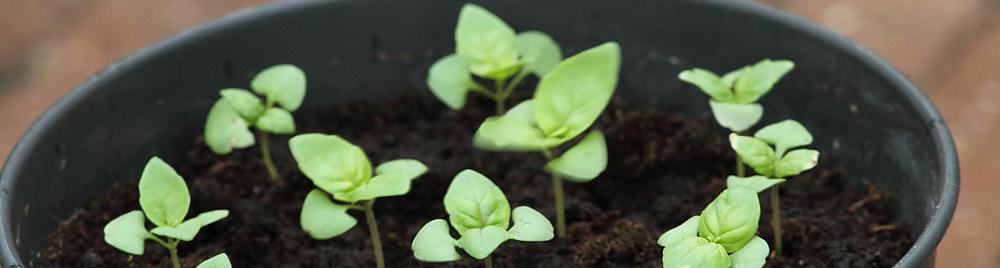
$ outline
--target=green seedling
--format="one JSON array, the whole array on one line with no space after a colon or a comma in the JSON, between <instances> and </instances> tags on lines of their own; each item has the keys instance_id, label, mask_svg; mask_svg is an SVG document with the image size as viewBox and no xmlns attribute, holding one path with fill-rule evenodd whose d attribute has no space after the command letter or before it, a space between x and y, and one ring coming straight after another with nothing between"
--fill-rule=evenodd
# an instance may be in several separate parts
<instances>
[{"instance_id":1,"label":"green seedling","mask_svg":"<svg viewBox=\"0 0 1000 268\"><path fill-rule=\"evenodd\" d=\"M774 61L767 59L728 73L721 77L710 71L698 68L683 71L678 76L680 80L687 82L696 86L710 97L709 104L715 118L719 124L735 133L741 133L756 124L763 115L763 107L757 103L758 99L767 94L780 79L794 68L794 63L786 60L778 60ZM740 160L736 158L737 176L745 176L745 172Z\"/></svg>"},{"instance_id":2,"label":"green seedling","mask_svg":"<svg viewBox=\"0 0 1000 268\"><path fill-rule=\"evenodd\" d=\"M483 261L487 268L492 268L491 253L504 242L511 239L528 242L548 241L554 237L552 224L542 214L532 208L523 206L512 209L503 191L484 175L472 170L464 170L457 175L451 183L444 198L445 209L449 216L449 220L436 219L423 226L416 235L411 245L415 257L419 260L429 262L445 262L456 261L461 258L455 248L462 248L468 255ZM450 235L449 222L459 234L460 238L456 240Z\"/></svg>"},{"instance_id":3,"label":"green seedling","mask_svg":"<svg viewBox=\"0 0 1000 268\"><path fill-rule=\"evenodd\" d=\"M724 191L703 210L701 215L692 217L680 225L662 234L656 242L663 247L663 268L693 267L708 268L762 268L770 251L768 243L756 235L760 213L760 204L755 190L747 187L730 185L728 189Z\"/></svg>"},{"instance_id":4,"label":"green seedling","mask_svg":"<svg viewBox=\"0 0 1000 268\"><path fill-rule=\"evenodd\" d=\"M377 198L403 195L409 192L412 180L426 172L428 167L416 160L408 159L393 160L378 165L373 172L371 164L362 149L335 135L313 134L302 134L289 139L290 150L300 169L313 183L317 188L308 193L304 201L300 217L300 222L303 230L315 239L325 240L341 235L356 225L357 220L346 212L350 209L361 210L366 216L376 261L377 267L381 268L385 266L381 242L374 215L373 206Z\"/></svg>"},{"instance_id":5,"label":"green seedling","mask_svg":"<svg viewBox=\"0 0 1000 268\"><path fill-rule=\"evenodd\" d=\"M106 243L126 253L133 255L143 255L145 247L145 240L151 240L163 246L169 251L174 268L180 267L177 251L178 245L181 241L190 241L197 235L201 228L224 218L229 214L229 210L215 210L202 213L195 217L185 220L190 204L190 195L184 179L172 168L158 157L152 157L145 166L138 184L140 210L133 210L114 219L107 224L104 229L104 239ZM145 223L147 219L155 225L155 229L147 230Z\"/></svg>"},{"instance_id":6,"label":"green seedling","mask_svg":"<svg viewBox=\"0 0 1000 268\"><path fill-rule=\"evenodd\" d=\"M816 166L818 162L819 152L815 150L797 148L811 144L814 139L806 128L798 122L793 120L785 120L765 127L756 132L753 137L730 134L731 147L735 150L742 162L751 167L759 175L780 180L770 192L770 202L773 209L771 223L775 235L774 240L777 254L781 253L782 246L781 233L779 191L778 185L787 177L797 175Z\"/></svg>"},{"instance_id":7,"label":"green seedling","mask_svg":"<svg viewBox=\"0 0 1000 268\"><path fill-rule=\"evenodd\" d=\"M604 136L599 130L592 131L576 145L558 157L553 154L554 149L586 131L601 114L611 99L618 80L620 61L620 49L616 43L606 43L580 53L561 62L550 72L540 79L533 98L517 105L503 115L488 118L481 124L474 137L475 146L483 150L521 152L541 152L549 161L544 169L552 175L556 210L557 232L559 237L565 236L565 224L562 182L563 178L572 182L587 182L594 179L607 167L607 151Z\"/></svg>"},{"instance_id":8,"label":"green seedling","mask_svg":"<svg viewBox=\"0 0 1000 268\"><path fill-rule=\"evenodd\" d=\"M229 258L227 254L221 253L200 263L196 268L233 268Z\"/></svg>"},{"instance_id":9,"label":"green seedling","mask_svg":"<svg viewBox=\"0 0 1000 268\"><path fill-rule=\"evenodd\" d=\"M495 100L497 115L505 113L505 102L517 85L529 74L543 76L555 67L562 59L562 52L553 39L544 33L536 31L528 31L516 34L513 29L499 18L485 9L475 4L465 4L461 9L455 32L456 53L444 57L433 64L428 72L427 85L435 96L453 110L461 109L465 104L469 92L476 92ZM478 83L473 79L473 75L484 79L493 80L494 84L492 89Z\"/></svg>"},{"instance_id":10,"label":"green seedling","mask_svg":"<svg viewBox=\"0 0 1000 268\"><path fill-rule=\"evenodd\" d=\"M295 124L291 113L299 108L304 98L306 87L306 78L304 72L294 65L283 64L270 67L257 74L250 83L252 91L236 88L228 88L220 91L221 98L210 109L206 122L204 135L206 143L213 152L220 155L229 154L232 150L246 148L255 145L255 134L248 128L253 127L257 130L264 165L271 180L278 183L279 176L270 153L268 134L291 134L295 132ZM263 102L257 94L264 96Z\"/></svg>"}]
</instances>

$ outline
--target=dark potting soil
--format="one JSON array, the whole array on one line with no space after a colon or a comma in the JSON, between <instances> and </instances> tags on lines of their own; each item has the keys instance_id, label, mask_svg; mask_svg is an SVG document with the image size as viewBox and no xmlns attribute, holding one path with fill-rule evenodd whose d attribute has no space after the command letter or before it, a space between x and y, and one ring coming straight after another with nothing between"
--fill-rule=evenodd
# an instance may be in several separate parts
<instances>
[{"instance_id":1,"label":"dark potting soil","mask_svg":"<svg viewBox=\"0 0 1000 268\"><path fill-rule=\"evenodd\" d=\"M734 159L723 134L708 117L693 119L649 108L638 108L616 99L596 125L606 133L609 147L609 167L598 179L586 184L566 183L568 238L536 243L507 241L493 254L496 267L660 267L662 248L654 242L661 233L696 215L724 188L724 177L732 173ZM494 111L493 105L475 95L463 111L451 111L424 93L379 104L363 102L337 106L324 110L299 112L299 133L318 132L341 135L364 149L374 165L397 158L416 158L430 167L430 171L415 181L409 195L379 199L374 207L389 267L482 267L480 263L465 255L459 263L425 264L413 259L409 242L424 224L436 218L447 218L441 201L450 181L460 170L472 168L488 176L504 190L512 206L531 206L553 219L551 180L541 169L545 162L540 154L483 152L472 147L471 137L480 122ZM364 215L352 212L360 223L345 234L328 240L313 240L299 228L301 202L314 185L299 172L287 149L287 137L272 137L274 157L286 186L273 188L260 161L258 148L239 150L225 157L212 154L199 138L187 153L187 159L166 159L187 179L192 197L191 215L212 209L229 208L231 216L202 230L194 241L180 244L183 267L194 267L199 261L226 251L236 267L375 267ZM860 191L848 185L847 175L821 164L818 168L791 179L780 188L785 250L782 256L769 258L767 267L889 267L899 260L912 243L905 227L891 215L889 197L877 191ZM43 267L170 267L168 252L158 245L148 241L145 255L132 257L105 244L102 229L107 222L126 211L138 209L136 182L140 170L132 181L116 184L61 224L51 236L40 258ZM767 192L761 195L763 205L759 235L772 244Z\"/></svg>"}]
</instances>

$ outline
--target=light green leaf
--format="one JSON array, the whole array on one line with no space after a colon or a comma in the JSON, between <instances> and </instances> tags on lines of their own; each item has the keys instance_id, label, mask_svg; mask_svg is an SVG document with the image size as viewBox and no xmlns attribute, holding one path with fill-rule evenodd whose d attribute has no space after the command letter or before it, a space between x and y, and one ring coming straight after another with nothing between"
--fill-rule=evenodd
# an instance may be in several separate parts
<instances>
[{"instance_id":1,"label":"light green leaf","mask_svg":"<svg viewBox=\"0 0 1000 268\"><path fill-rule=\"evenodd\" d=\"M574 182L587 182L592 180L605 170L607 165L607 153L606 142L603 133L598 130L594 130L576 145L568 150L560 156L552 160L545 166L545 170L550 173L557 173L563 176L566 180Z\"/></svg>"},{"instance_id":2,"label":"light green leaf","mask_svg":"<svg viewBox=\"0 0 1000 268\"><path fill-rule=\"evenodd\" d=\"M379 197L396 196L403 195L409 192L411 185L411 181L413 177L406 173L400 172L393 172L377 175L360 186L352 190L343 192L338 192L332 193L337 200L353 203L365 200L371 200Z\"/></svg>"},{"instance_id":3,"label":"light green leaf","mask_svg":"<svg viewBox=\"0 0 1000 268\"><path fill-rule=\"evenodd\" d=\"M571 57L558 64L551 72L541 78L534 95L534 115L535 121L546 137L563 139L563 141L571 139L586 130L601 114L609 102L613 93L618 80L620 64L620 49L617 43L611 42L589 49Z\"/></svg>"},{"instance_id":4,"label":"light green leaf","mask_svg":"<svg viewBox=\"0 0 1000 268\"><path fill-rule=\"evenodd\" d=\"M511 238L510 235L507 231L496 226L486 226L482 228L468 229L461 233L461 237L458 241L457 245L464 250L471 256L477 259L481 260L487 257L501 244Z\"/></svg>"},{"instance_id":5,"label":"light green leaf","mask_svg":"<svg viewBox=\"0 0 1000 268\"><path fill-rule=\"evenodd\" d=\"M289 140L289 148L301 171L318 187L330 193L334 193L351 190L363 184L371 178L371 165L367 157L361 149L338 136L310 133L295 136Z\"/></svg>"},{"instance_id":6,"label":"light green leaf","mask_svg":"<svg viewBox=\"0 0 1000 268\"><path fill-rule=\"evenodd\" d=\"M195 218L200 222L203 227L216 222L228 216L230 211L223 209L219 209L201 213Z\"/></svg>"},{"instance_id":7,"label":"light green leaf","mask_svg":"<svg viewBox=\"0 0 1000 268\"><path fill-rule=\"evenodd\" d=\"M512 213L512 217L514 224L508 232L513 239L520 241L533 242L546 241L551 240L554 236L553 227L550 221L537 211L529 207L521 206L514 209Z\"/></svg>"},{"instance_id":8,"label":"light green leaf","mask_svg":"<svg viewBox=\"0 0 1000 268\"><path fill-rule=\"evenodd\" d=\"M798 175L802 172L810 169L816 166L818 163L819 152L815 150L805 149L797 149L787 153L776 165L775 170L775 176L780 178Z\"/></svg>"},{"instance_id":9,"label":"light green leaf","mask_svg":"<svg viewBox=\"0 0 1000 268\"><path fill-rule=\"evenodd\" d=\"M763 109L761 105L756 103L746 104L737 104L718 102L710 99L709 103L714 116L718 123L722 126L734 132L741 132L751 127L761 119L763 113Z\"/></svg>"},{"instance_id":10,"label":"light green leaf","mask_svg":"<svg viewBox=\"0 0 1000 268\"><path fill-rule=\"evenodd\" d=\"M256 127L266 132L278 134L291 134L295 132L295 124L292 115L288 112L282 109L272 107L265 112L256 122Z\"/></svg>"},{"instance_id":11,"label":"light green leaf","mask_svg":"<svg viewBox=\"0 0 1000 268\"><path fill-rule=\"evenodd\" d=\"M294 65L286 64L282 64L269 67L257 74L251 82L251 87L254 92L266 96L269 101L273 101L288 111L293 112L299 108L306 92L306 77L303 71Z\"/></svg>"},{"instance_id":12,"label":"light green leaf","mask_svg":"<svg viewBox=\"0 0 1000 268\"><path fill-rule=\"evenodd\" d=\"M433 95L453 110L461 109L465 105L470 86L474 82L464 60L456 54L451 54L439 60L432 65L428 72L427 86L429 87Z\"/></svg>"},{"instance_id":13,"label":"light green leaf","mask_svg":"<svg viewBox=\"0 0 1000 268\"><path fill-rule=\"evenodd\" d=\"M694 236L684 238L663 249L663 268L727 268L731 266L731 261L724 248L720 244L712 243L701 237Z\"/></svg>"},{"instance_id":14,"label":"light green leaf","mask_svg":"<svg viewBox=\"0 0 1000 268\"><path fill-rule=\"evenodd\" d=\"M228 255L224 253L221 253L213 257L200 263L196 268L232 268L232 265L228 257Z\"/></svg>"},{"instance_id":15,"label":"light green leaf","mask_svg":"<svg viewBox=\"0 0 1000 268\"><path fill-rule=\"evenodd\" d=\"M494 151L502 151L525 152L546 150L559 145L564 141L559 139L546 137L536 125L533 118L534 106L532 100L527 100L511 108L505 115L489 117L481 124L474 136L474 146L479 149Z\"/></svg>"},{"instance_id":16,"label":"light green leaf","mask_svg":"<svg viewBox=\"0 0 1000 268\"><path fill-rule=\"evenodd\" d=\"M455 32L456 48L456 53L464 59L471 72L479 76L497 80L506 79L520 68L519 55L514 43L515 37L515 31L496 16L485 9L474 4L465 4L461 9Z\"/></svg>"},{"instance_id":17,"label":"light green leaf","mask_svg":"<svg viewBox=\"0 0 1000 268\"><path fill-rule=\"evenodd\" d=\"M794 68L794 64L790 61L784 60L773 61L768 59L765 59L742 71L741 75L735 82L734 88L735 94L734 102L739 103L751 103L755 102L761 97L770 91L775 84L786 74Z\"/></svg>"},{"instance_id":18,"label":"light green leaf","mask_svg":"<svg viewBox=\"0 0 1000 268\"><path fill-rule=\"evenodd\" d=\"M704 69L695 68L683 71L677 77L683 81L694 85L709 96L713 100L719 102L728 102L732 100L733 94L729 86L727 86L719 76L712 72Z\"/></svg>"},{"instance_id":19,"label":"light green leaf","mask_svg":"<svg viewBox=\"0 0 1000 268\"><path fill-rule=\"evenodd\" d=\"M763 176L740 177L734 176L729 176L727 179L727 188L744 187L751 190L759 193L773 186L784 182L784 179L773 179Z\"/></svg>"},{"instance_id":20,"label":"light green leaf","mask_svg":"<svg viewBox=\"0 0 1000 268\"><path fill-rule=\"evenodd\" d=\"M731 146L739 156L743 162L752 167L757 174L769 177L774 175L775 164L777 157L771 146L764 142L753 137L739 136L734 133L729 136Z\"/></svg>"},{"instance_id":21,"label":"light green leaf","mask_svg":"<svg viewBox=\"0 0 1000 268\"><path fill-rule=\"evenodd\" d=\"M734 85L736 81L742 74L746 70L751 67L747 66L733 71L726 74L722 77L721 81L727 90L731 92ZM733 95L730 93L730 98ZM727 101L732 101L732 98Z\"/></svg>"},{"instance_id":22,"label":"light green leaf","mask_svg":"<svg viewBox=\"0 0 1000 268\"><path fill-rule=\"evenodd\" d=\"M200 214L196 217L183 222L176 226L159 226L150 231L154 234L179 239L183 241L191 241L199 232L201 228L224 218L229 214L229 210L216 210L212 211L206 212Z\"/></svg>"},{"instance_id":23,"label":"light green leaf","mask_svg":"<svg viewBox=\"0 0 1000 268\"><path fill-rule=\"evenodd\" d=\"M738 187L725 190L703 210L698 231L699 236L704 238L711 242L722 245L728 253L735 252L753 238L757 230L760 213L760 205L757 194L758 193L746 188Z\"/></svg>"},{"instance_id":24,"label":"light green leaf","mask_svg":"<svg viewBox=\"0 0 1000 268\"><path fill-rule=\"evenodd\" d=\"M790 149L811 144L813 140L812 136L806 128L800 123L794 120L785 120L780 122L768 125L759 130L755 133L754 137L761 140L774 145L779 155Z\"/></svg>"},{"instance_id":25,"label":"light green leaf","mask_svg":"<svg viewBox=\"0 0 1000 268\"><path fill-rule=\"evenodd\" d=\"M340 235L347 231L357 224L357 220L347 213L348 206L346 206L334 203L322 190L314 189L308 193L303 203L302 210L300 216L300 223L303 230L315 239L322 240L329 239Z\"/></svg>"},{"instance_id":26,"label":"light green leaf","mask_svg":"<svg viewBox=\"0 0 1000 268\"><path fill-rule=\"evenodd\" d=\"M249 91L243 89L233 88L228 88L220 91L220 95L229 102L229 103L239 114L242 117L248 121L254 121L264 112L265 108L258 97Z\"/></svg>"},{"instance_id":27,"label":"light green leaf","mask_svg":"<svg viewBox=\"0 0 1000 268\"><path fill-rule=\"evenodd\" d=\"M762 268L766 262L766 259L770 252L770 248L766 241L756 235L754 238L740 249L729 256L732 261L732 268Z\"/></svg>"},{"instance_id":28,"label":"light green leaf","mask_svg":"<svg viewBox=\"0 0 1000 268\"><path fill-rule=\"evenodd\" d=\"M118 217L109 222L103 229L105 242L118 249L129 254L136 255L142 255L144 252L144 241L151 236L145 227L145 217L141 211L137 210L133 210Z\"/></svg>"},{"instance_id":29,"label":"light green leaf","mask_svg":"<svg viewBox=\"0 0 1000 268\"><path fill-rule=\"evenodd\" d=\"M668 247L675 242L679 241L684 238L697 236L698 228L700 221L700 216L693 216L678 226L663 233L657 240L657 244L663 247Z\"/></svg>"},{"instance_id":30,"label":"light green leaf","mask_svg":"<svg viewBox=\"0 0 1000 268\"><path fill-rule=\"evenodd\" d=\"M190 195L185 182L181 176L177 174L175 170L158 157L153 157L146 164L138 184L140 205L147 218L157 226L175 226L181 223L187 215L190 203Z\"/></svg>"},{"instance_id":31,"label":"light green leaf","mask_svg":"<svg viewBox=\"0 0 1000 268\"><path fill-rule=\"evenodd\" d=\"M442 219L436 219L422 226L414 238L411 245L415 257L419 260L427 262L445 262L456 261L461 258L456 249L456 245L457 241L449 234L448 223Z\"/></svg>"},{"instance_id":32,"label":"light green leaf","mask_svg":"<svg viewBox=\"0 0 1000 268\"><path fill-rule=\"evenodd\" d=\"M225 98L221 98L213 105L208 114L206 122L204 135L206 144L214 153L222 155L230 153L234 149L239 149L254 146L255 140L253 133L249 130L247 121L241 117L238 113Z\"/></svg>"},{"instance_id":33,"label":"light green leaf","mask_svg":"<svg viewBox=\"0 0 1000 268\"><path fill-rule=\"evenodd\" d=\"M540 77L543 76L553 69L562 59L562 53L560 47L551 37L544 33L536 31L526 31L517 35L515 41L515 45L521 56L521 61L525 63L524 68Z\"/></svg>"},{"instance_id":34,"label":"light green leaf","mask_svg":"<svg viewBox=\"0 0 1000 268\"><path fill-rule=\"evenodd\" d=\"M494 226L504 230L508 228L510 223L511 209L509 203L501 189L483 175L473 170L466 169L459 173L451 182L444 198L445 209L449 215L449 220L452 225L459 233L463 233L467 230Z\"/></svg>"},{"instance_id":35,"label":"light green leaf","mask_svg":"<svg viewBox=\"0 0 1000 268\"><path fill-rule=\"evenodd\" d=\"M425 173L428 169L428 167L419 161L412 159L398 159L382 163L375 168L375 174L381 175L391 173L398 173L403 174L410 179L413 179Z\"/></svg>"}]
</instances>

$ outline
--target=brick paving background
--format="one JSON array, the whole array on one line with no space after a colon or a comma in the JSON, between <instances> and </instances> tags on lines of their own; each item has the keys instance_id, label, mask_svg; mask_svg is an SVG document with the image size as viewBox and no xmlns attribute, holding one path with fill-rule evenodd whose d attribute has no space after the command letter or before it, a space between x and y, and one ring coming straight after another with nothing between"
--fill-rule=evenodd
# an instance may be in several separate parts
<instances>
[{"instance_id":1,"label":"brick paving background","mask_svg":"<svg viewBox=\"0 0 1000 268\"><path fill-rule=\"evenodd\" d=\"M939 248L937 262L939 267L1000 267L1000 235L993 231L1000 216L1000 184L992 165L999 161L989 154L1000 150L1000 73L1000 0L761 0L766 4L791 12L832 29L874 50L916 81L934 101L950 125L960 152L962 179L960 202L952 226ZM0 0L0 139L0 161L4 158L31 122L68 90L115 60L183 29L215 18L237 9L266 1L260 0L179 0L157 1L107 0L90 1L74 0Z\"/></svg>"}]
</instances>

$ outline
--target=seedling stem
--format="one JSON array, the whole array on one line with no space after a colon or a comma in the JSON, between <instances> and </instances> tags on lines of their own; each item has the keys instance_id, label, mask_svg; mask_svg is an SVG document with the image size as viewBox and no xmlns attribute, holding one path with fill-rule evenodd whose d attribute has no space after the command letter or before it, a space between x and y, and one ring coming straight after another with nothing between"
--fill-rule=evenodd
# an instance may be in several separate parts
<instances>
[{"instance_id":1,"label":"seedling stem","mask_svg":"<svg viewBox=\"0 0 1000 268\"><path fill-rule=\"evenodd\" d=\"M564 203L564 199L563 186L562 179L558 173L552 173L553 187L555 201L556 219L556 229L558 237L565 237L566 233ZM546 159L551 161L554 158L550 150L543 150L543 154L546 158Z\"/></svg>"},{"instance_id":2,"label":"seedling stem","mask_svg":"<svg viewBox=\"0 0 1000 268\"><path fill-rule=\"evenodd\" d=\"M269 144L269 138L267 132L258 130L258 134L260 137L260 143L263 163L273 183L277 183L280 181L278 175L276 168L274 164L270 153Z\"/></svg>"},{"instance_id":3,"label":"seedling stem","mask_svg":"<svg viewBox=\"0 0 1000 268\"><path fill-rule=\"evenodd\" d=\"M376 221L374 216L373 207L375 199L364 202L364 206L363 209L365 213L369 229L373 247L374 255L375 253L376 263L378 268L385 268L385 264L381 241Z\"/></svg>"}]
</instances>

